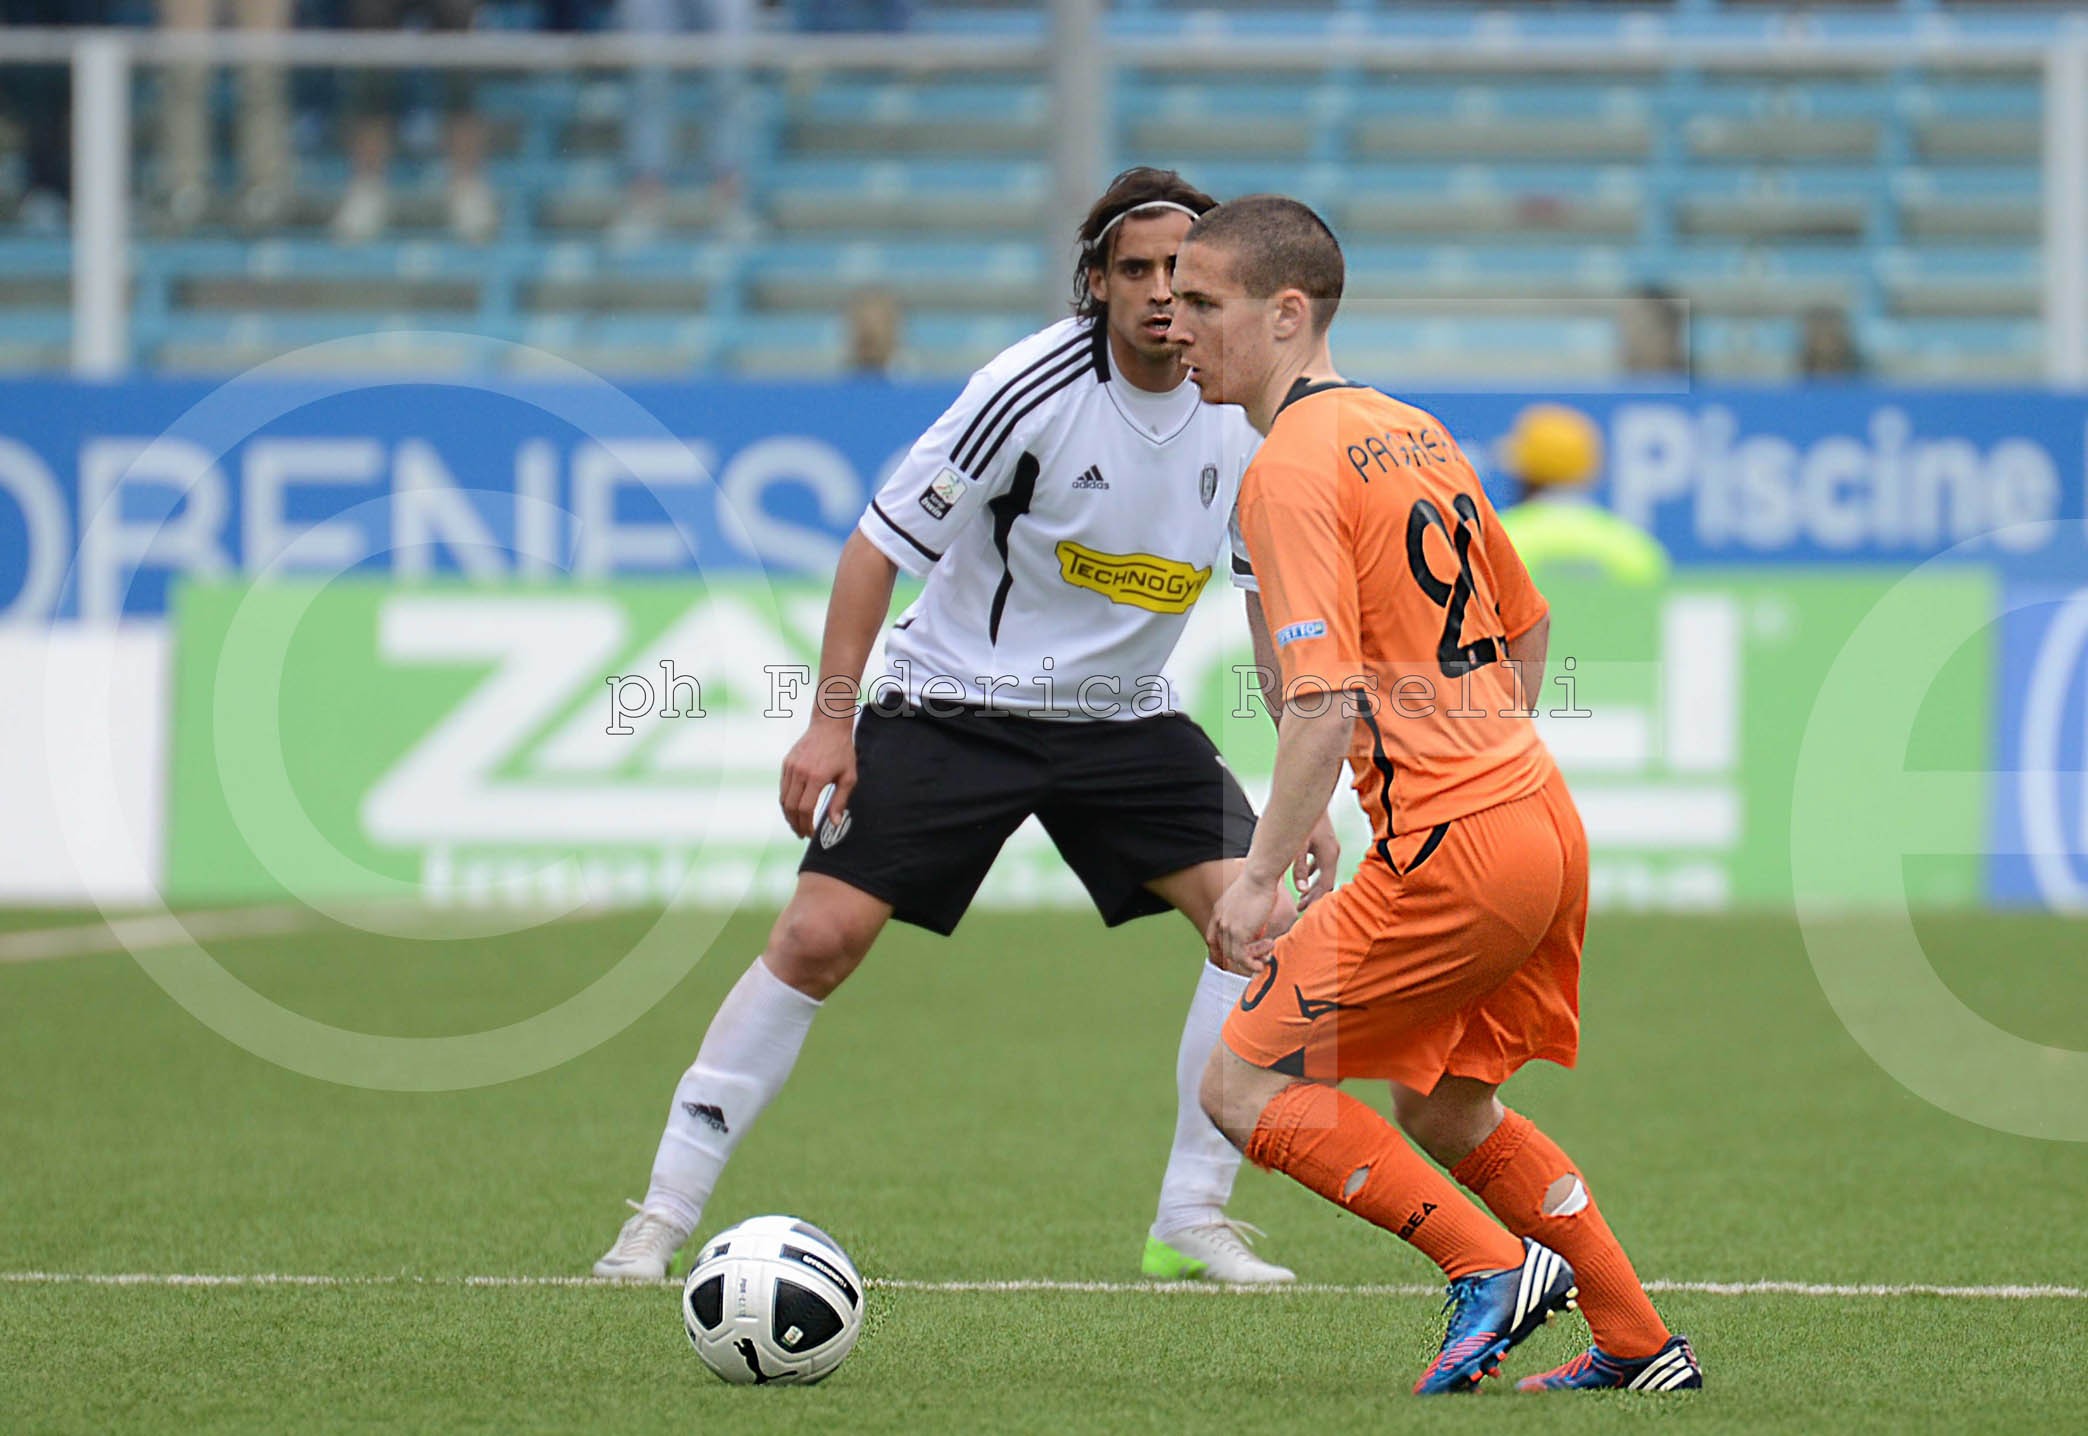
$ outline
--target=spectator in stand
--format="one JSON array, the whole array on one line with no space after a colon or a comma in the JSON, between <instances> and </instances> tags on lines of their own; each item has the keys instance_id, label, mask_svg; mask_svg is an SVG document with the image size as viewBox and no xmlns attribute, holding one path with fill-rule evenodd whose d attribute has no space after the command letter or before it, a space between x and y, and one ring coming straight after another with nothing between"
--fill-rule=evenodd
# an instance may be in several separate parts
<instances>
[{"instance_id":1,"label":"spectator in stand","mask_svg":"<svg viewBox=\"0 0 2088 1436\"><path fill-rule=\"evenodd\" d=\"M1809 309L1802 315L1798 361L1799 374L1807 378L1851 378L1860 376L1865 368L1863 357L1855 342L1847 312L1836 306L1824 305Z\"/></svg>"},{"instance_id":2,"label":"spectator in stand","mask_svg":"<svg viewBox=\"0 0 2088 1436\"><path fill-rule=\"evenodd\" d=\"M897 354L903 325L903 315L896 296L882 288L864 288L851 295L847 310L847 368L855 376L880 378L890 375Z\"/></svg>"},{"instance_id":3,"label":"spectator in stand","mask_svg":"<svg viewBox=\"0 0 2088 1436\"><path fill-rule=\"evenodd\" d=\"M239 205L240 222L257 230L273 227L283 216L290 185L290 129L284 72L275 65L248 65L242 70L237 136L244 186ZM173 229L192 229L204 216L212 189L212 150L209 96L215 71L201 64L177 64L166 70L164 125L166 152L166 217ZM230 9L233 26L248 31L282 31L290 22L290 0L159 0L160 25L172 31L201 31L214 27L222 11Z\"/></svg>"},{"instance_id":4,"label":"spectator in stand","mask_svg":"<svg viewBox=\"0 0 2088 1436\"><path fill-rule=\"evenodd\" d=\"M1689 360L1685 331L1686 316L1684 303L1672 292L1655 285L1645 285L1627 298L1619 312L1619 368L1626 376L1678 378L1687 375Z\"/></svg>"},{"instance_id":5,"label":"spectator in stand","mask_svg":"<svg viewBox=\"0 0 2088 1436\"><path fill-rule=\"evenodd\" d=\"M342 243L363 243L379 237L390 223L390 198L387 180L398 91L398 71L357 69L348 76L350 184L332 223L335 236ZM450 68L440 74L446 119L448 222L456 237L473 245L490 241L499 226L499 208L484 174L484 128L474 109L474 80L469 72ZM473 25L477 0L345 0L346 25L353 30L400 30L414 16L424 16L429 28L437 32L467 32Z\"/></svg>"},{"instance_id":6,"label":"spectator in stand","mask_svg":"<svg viewBox=\"0 0 2088 1436\"><path fill-rule=\"evenodd\" d=\"M10 112L23 132L26 181L19 217L24 229L53 233L64 230L71 197L71 83L69 70L64 66L10 66L0 71L0 108ZM107 24L104 0L0 0L0 25L41 27Z\"/></svg>"},{"instance_id":7,"label":"spectator in stand","mask_svg":"<svg viewBox=\"0 0 2088 1436\"><path fill-rule=\"evenodd\" d=\"M668 176L672 166L676 123L672 91L674 73L663 67L641 67L634 71L631 109L626 130L627 157L632 177L629 201L611 232L612 242L622 246L645 244L657 239L668 219ZM725 226L744 223L742 168L748 133L749 86L744 70L734 63L707 73L715 92L706 125L707 175L714 217ZM753 32L757 0L619 0L616 19L621 29L644 36L707 32L717 35L728 55Z\"/></svg>"}]
</instances>

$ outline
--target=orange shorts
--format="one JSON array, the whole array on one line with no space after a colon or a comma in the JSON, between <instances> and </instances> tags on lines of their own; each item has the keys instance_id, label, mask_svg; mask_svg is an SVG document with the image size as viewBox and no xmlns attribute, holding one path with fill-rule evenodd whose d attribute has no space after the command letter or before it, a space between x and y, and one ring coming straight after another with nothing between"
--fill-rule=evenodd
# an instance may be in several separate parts
<instances>
[{"instance_id":1,"label":"orange shorts","mask_svg":"<svg viewBox=\"0 0 2088 1436\"><path fill-rule=\"evenodd\" d=\"M1587 910L1588 854L1585 832L1564 781L1556 772L1539 793L1456 819L1437 830L1395 837L1390 844L1398 872L1373 851L1349 882L1311 907L1277 943L1267 971L1253 980L1222 1030L1228 1048L1256 1066L1327 1081L1350 1077L1387 1078L1426 1094L1447 1074L1498 1084L1534 1058L1574 1065L1578 1043L1578 976Z\"/></svg>"}]
</instances>

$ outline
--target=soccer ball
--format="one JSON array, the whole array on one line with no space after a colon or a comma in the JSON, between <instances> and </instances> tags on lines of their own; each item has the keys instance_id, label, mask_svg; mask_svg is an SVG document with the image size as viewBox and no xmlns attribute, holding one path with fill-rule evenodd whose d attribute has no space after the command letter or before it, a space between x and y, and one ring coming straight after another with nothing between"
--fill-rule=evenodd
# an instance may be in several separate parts
<instances>
[{"instance_id":1,"label":"soccer ball","mask_svg":"<svg viewBox=\"0 0 2088 1436\"><path fill-rule=\"evenodd\" d=\"M698 1355L719 1378L734 1384L815 1383L833 1372L851 1351L861 1330L863 1283L849 1258L833 1240L816 1227L788 1215L751 1218L717 1235L702 1249L685 1283L682 1305L686 1331Z\"/></svg>"}]
</instances>

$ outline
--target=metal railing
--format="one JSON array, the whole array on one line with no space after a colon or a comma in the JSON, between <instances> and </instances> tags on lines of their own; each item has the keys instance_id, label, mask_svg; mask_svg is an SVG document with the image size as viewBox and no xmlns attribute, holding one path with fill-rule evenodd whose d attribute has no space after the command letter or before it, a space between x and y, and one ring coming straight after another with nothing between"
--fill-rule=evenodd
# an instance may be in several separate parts
<instances>
[{"instance_id":1,"label":"metal railing","mask_svg":"<svg viewBox=\"0 0 2088 1436\"><path fill-rule=\"evenodd\" d=\"M73 252L74 367L85 376L118 373L130 359L127 315L132 74L141 66L262 63L297 68L398 70L454 67L506 73L615 72L645 66L692 72L734 70L791 77L863 72L901 75L1030 74L1047 79L1051 95L1049 243L1063 245L1067 216L1083 210L1109 166L1112 84L1117 72L1397 75L1431 72L1654 77L1682 69L1709 74L1876 74L1931 67L1951 74L2008 72L2042 74L2042 308L2046 378L2058 385L2088 385L2088 20L2060 20L2049 43L1986 39L1953 29L1876 41L1698 39L1624 29L1610 42L1512 37L1453 40L1359 34L1291 39L1188 33L1179 38L1113 37L1105 31L1102 0L1052 0L1052 29L1043 37L712 35L294 32L0 29L0 64L67 63L75 81Z\"/></svg>"}]
</instances>

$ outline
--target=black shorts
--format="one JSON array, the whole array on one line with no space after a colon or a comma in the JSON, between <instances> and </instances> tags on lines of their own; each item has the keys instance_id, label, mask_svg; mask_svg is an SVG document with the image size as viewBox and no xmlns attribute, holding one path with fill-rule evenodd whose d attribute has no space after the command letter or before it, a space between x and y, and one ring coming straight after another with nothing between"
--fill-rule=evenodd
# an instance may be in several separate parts
<instances>
[{"instance_id":1,"label":"black shorts","mask_svg":"<svg viewBox=\"0 0 2088 1436\"><path fill-rule=\"evenodd\" d=\"M974 708L940 707L934 715L912 707L864 708L854 731L859 779L847 806L844 832L824 827L809 846L799 871L832 876L892 905L894 918L947 936L955 930L1006 839L1034 813L1109 926L1169 909L1144 883L1203 862L1246 855L1256 819L1251 804L1203 730L1181 714L1121 721L1038 719Z\"/></svg>"}]
</instances>

